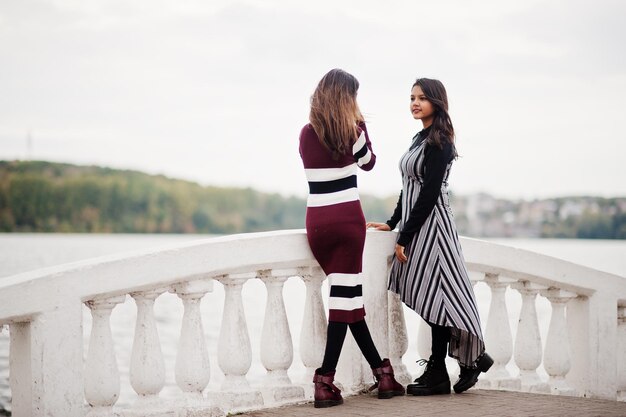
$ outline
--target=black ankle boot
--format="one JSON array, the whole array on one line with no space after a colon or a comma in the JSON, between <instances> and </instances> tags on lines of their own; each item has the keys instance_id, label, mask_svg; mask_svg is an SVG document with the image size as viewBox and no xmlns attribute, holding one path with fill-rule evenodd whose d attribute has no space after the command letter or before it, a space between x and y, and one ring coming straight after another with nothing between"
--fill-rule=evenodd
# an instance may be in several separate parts
<instances>
[{"instance_id":1,"label":"black ankle boot","mask_svg":"<svg viewBox=\"0 0 626 417\"><path fill-rule=\"evenodd\" d=\"M479 356L475 363L475 367L467 367L461 366L461 371L458 379L453 386L455 393L461 393L469 389L475 385L481 372L487 372L494 362L494 361L486 352Z\"/></svg>"},{"instance_id":2,"label":"black ankle boot","mask_svg":"<svg viewBox=\"0 0 626 417\"><path fill-rule=\"evenodd\" d=\"M413 382L415 383L407 385L407 393L412 395L421 396L444 394L450 394L450 379L446 368L445 361L440 360L436 361L431 357L428 361L420 360L426 363L426 367L424 373Z\"/></svg>"}]
</instances>

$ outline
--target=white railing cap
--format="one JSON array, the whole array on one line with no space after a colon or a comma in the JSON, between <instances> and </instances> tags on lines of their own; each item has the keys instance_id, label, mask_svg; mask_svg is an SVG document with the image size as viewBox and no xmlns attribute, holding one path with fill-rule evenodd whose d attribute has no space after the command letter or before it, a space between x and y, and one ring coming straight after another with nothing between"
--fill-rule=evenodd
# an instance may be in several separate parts
<instances>
[{"instance_id":1,"label":"white railing cap","mask_svg":"<svg viewBox=\"0 0 626 417\"><path fill-rule=\"evenodd\" d=\"M293 271L306 271L318 266L310 251L304 230L283 230L268 232L233 235L175 244L164 248L130 252L32 271L0 279L0 322L22 320L30 315L49 310L63 303L120 295L162 287L170 287L174 284L199 279L209 279L227 274L256 273L260 270L277 270L278 275ZM554 287L581 295L590 295L597 291L607 292L619 300L626 302L626 280L622 277L547 256L498 244L467 238L460 238L468 269L534 283L550 288ZM395 232L369 231L367 235L368 250L392 253L396 237Z\"/></svg>"}]
</instances>

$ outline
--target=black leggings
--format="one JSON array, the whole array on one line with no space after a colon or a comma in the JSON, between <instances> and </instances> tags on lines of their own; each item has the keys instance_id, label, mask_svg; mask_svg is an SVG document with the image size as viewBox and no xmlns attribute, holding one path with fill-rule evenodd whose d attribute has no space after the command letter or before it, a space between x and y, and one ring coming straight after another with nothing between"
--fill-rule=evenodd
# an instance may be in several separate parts
<instances>
[{"instance_id":1,"label":"black leggings","mask_svg":"<svg viewBox=\"0 0 626 417\"><path fill-rule=\"evenodd\" d=\"M441 326L433 323L427 322L431 328L432 341L431 350L431 357L434 361L439 363L444 362L447 355L448 348L448 344L450 340L451 334L449 327Z\"/></svg>"},{"instance_id":2,"label":"black leggings","mask_svg":"<svg viewBox=\"0 0 626 417\"><path fill-rule=\"evenodd\" d=\"M323 362L321 369L322 374L330 372L335 370L338 362L347 331L349 325L351 332L361 351L372 368L378 368L382 364L382 360L375 346L365 320L364 319L358 322L348 324L348 323L330 321L328 325L326 347Z\"/></svg>"}]
</instances>

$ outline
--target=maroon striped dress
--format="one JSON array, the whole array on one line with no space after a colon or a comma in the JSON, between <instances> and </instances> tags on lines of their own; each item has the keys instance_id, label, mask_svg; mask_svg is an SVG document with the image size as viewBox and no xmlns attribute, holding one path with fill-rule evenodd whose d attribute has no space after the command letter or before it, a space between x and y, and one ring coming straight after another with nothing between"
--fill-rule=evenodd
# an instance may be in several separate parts
<instances>
[{"instance_id":1,"label":"maroon striped dress","mask_svg":"<svg viewBox=\"0 0 626 417\"><path fill-rule=\"evenodd\" d=\"M309 195L307 200L306 223L307 236L310 247L316 259L329 279L330 290L329 305L329 321L352 323L363 320L365 313L362 296L361 274L362 270L362 258L366 232L365 220L360 203L357 187L357 174L358 168L369 171L373 168L376 158L371 146L365 124L361 123L358 130L359 136L352 148L352 152L341 156L335 161L331 154L321 143L312 126L308 123L300 132L300 152L309 186Z\"/></svg>"}]
</instances>

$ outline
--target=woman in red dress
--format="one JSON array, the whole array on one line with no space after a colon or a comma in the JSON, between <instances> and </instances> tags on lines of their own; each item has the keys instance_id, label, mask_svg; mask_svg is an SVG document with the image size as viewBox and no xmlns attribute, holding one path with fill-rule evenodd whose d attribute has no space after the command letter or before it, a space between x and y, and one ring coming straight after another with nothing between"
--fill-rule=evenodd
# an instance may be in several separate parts
<instances>
[{"instance_id":1,"label":"woman in red dress","mask_svg":"<svg viewBox=\"0 0 626 417\"><path fill-rule=\"evenodd\" d=\"M323 363L315 372L315 407L329 407L343 403L340 391L333 385L335 370L346 334L349 327L358 345L372 369L377 382L379 398L390 398L396 395L404 395L404 388L395 381L392 367L388 359L381 359L372 339L365 321L361 282L362 258L366 232L365 219L361 208L357 186L357 169L372 170L376 160L362 115L356 101L359 84L355 77L341 69L333 69L325 75L319 83L311 99L310 123L303 127L300 136L300 152L309 185L309 196L307 201L306 224L308 242L313 253L329 280L330 288L327 341Z\"/></svg>"}]
</instances>

